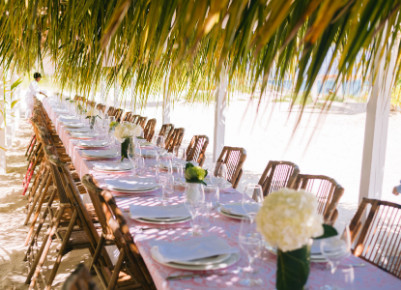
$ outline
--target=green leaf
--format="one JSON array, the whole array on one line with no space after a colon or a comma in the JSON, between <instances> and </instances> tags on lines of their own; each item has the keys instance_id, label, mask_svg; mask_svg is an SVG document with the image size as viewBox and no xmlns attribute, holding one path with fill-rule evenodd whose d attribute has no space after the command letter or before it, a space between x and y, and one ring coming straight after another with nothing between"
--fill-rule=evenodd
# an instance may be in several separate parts
<instances>
[{"instance_id":1,"label":"green leaf","mask_svg":"<svg viewBox=\"0 0 401 290\"><path fill-rule=\"evenodd\" d=\"M11 84L10 89L12 91L17 87L23 82L23 78L20 78L18 79L14 82Z\"/></svg>"},{"instance_id":2,"label":"green leaf","mask_svg":"<svg viewBox=\"0 0 401 290\"><path fill-rule=\"evenodd\" d=\"M323 226L324 231L323 235L322 235L318 237L314 238L315 240L327 238L332 237L338 235L338 233L336 229L332 226L325 224L321 225Z\"/></svg>"},{"instance_id":3,"label":"green leaf","mask_svg":"<svg viewBox=\"0 0 401 290\"><path fill-rule=\"evenodd\" d=\"M12 101L11 105L11 109L13 109L15 105L19 102L19 100L16 100Z\"/></svg>"}]
</instances>

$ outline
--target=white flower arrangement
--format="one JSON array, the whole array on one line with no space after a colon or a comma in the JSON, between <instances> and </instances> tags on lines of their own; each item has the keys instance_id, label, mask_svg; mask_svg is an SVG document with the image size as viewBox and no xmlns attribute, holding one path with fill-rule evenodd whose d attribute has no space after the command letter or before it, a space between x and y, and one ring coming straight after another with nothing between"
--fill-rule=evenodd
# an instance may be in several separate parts
<instances>
[{"instance_id":1,"label":"white flower arrangement","mask_svg":"<svg viewBox=\"0 0 401 290\"><path fill-rule=\"evenodd\" d=\"M88 118L95 117L99 116L100 114L98 110L94 108L90 108L86 113L86 117Z\"/></svg>"},{"instance_id":2,"label":"white flower arrangement","mask_svg":"<svg viewBox=\"0 0 401 290\"><path fill-rule=\"evenodd\" d=\"M141 126L133 123L125 122L127 123L122 123L118 124L115 128L114 134L118 141L123 143L125 139L131 137L137 137L142 135L143 130Z\"/></svg>"},{"instance_id":3,"label":"white flower arrangement","mask_svg":"<svg viewBox=\"0 0 401 290\"><path fill-rule=\"evenodd\" d=\"M263 204L256 217L256 221L258 230L269 244L274 247L278 247L283 252L296 250L308 244L311 238L319 236L323 234L324 230L322 225L323 221L322 216L317 213L317 200L315 195L302 191L297 191L284 188L278 191L270 193L264 200Z\"/></svg>"}]
</instances>

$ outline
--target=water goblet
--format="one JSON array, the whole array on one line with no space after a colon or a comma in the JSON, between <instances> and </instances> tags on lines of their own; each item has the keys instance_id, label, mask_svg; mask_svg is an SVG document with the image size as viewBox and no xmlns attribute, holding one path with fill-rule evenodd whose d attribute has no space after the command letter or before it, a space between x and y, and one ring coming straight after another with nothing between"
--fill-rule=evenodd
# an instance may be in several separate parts
<instances>
[{"instance_id":1,"label":"water goblet","mask_svg":"<svg viewBox=\"0 0 401 290\"><path fill-rule=\"evenodd\" d=\"M192 218L191 223L192 229L192 233L194 236L202 234L201 233L201 229L198 223L197 222L197 218L200 214L205 202L205 195L203 185L199 184L192 184L190 185L195 187L191 189L196 189L190 195L187 191L186 194L185 205L190 213Z\"/></svg>"},{"instance_id":2,"label":"water goblet","mask_svg":"<svg viewBox=\"0 0 401 290\"><path fill-rule=\"evenodd\" d=\"M261 285L263 281L259 278L252 277L258 272L253 265L255 260L260 257L263 247L263 242L262 238L256 229L256 224L248 219L243 219L241 222L239 234L239 244L242 251L246 254L248 259L248 263L247 267L243 269L245 273L249 273L248 277L243 278L239 282L241 285L250 287L254 286Z\"/></svg>"},{"instance_id":3,"label":"water goblet","mask_svg":"<svg viewBox=\"0 0 401 290\"><path fill-rule=\"evenodd\" d=\"M227 167L225 163L219 162L221 163L217 163L216 173L216 177L218 177L222 179L227 180Z\"/></svg>"},{"instance_id":4,"label":"water goblet","mask_svg":"<svg viewBox=\"0 0 401 290\"><path fill-rule=\"evenodd\" d=\"M248 184L245 189L242 195L242 207L244 211L247 215L250 220L252 221L254 220L259 209L263 201L263 194L262 187L258 184Z\"/></svg>"}]
</instances>

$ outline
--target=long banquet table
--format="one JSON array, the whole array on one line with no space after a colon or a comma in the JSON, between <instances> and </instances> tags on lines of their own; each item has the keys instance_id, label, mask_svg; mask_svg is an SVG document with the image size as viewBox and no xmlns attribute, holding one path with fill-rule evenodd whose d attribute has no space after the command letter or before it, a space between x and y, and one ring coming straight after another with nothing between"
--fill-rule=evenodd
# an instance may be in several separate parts
<instances>
[{"instance_id":1,"label":"long banquet table","mask_svg":"<svg viewBox=\"0 0 401 290\"><path fill-rule=\"evenodd\" d=\"M141 205L155 205L159 203L160 189L152 193L116 196L117 204L125 213L133 237L158 289L216 289L224 287L230 287L230 289L240 289L245 288L238 283L241 278L240 269L246 267L248 262L245 254L241 252L240 260L235 264L225 269L208 272L204 272L199 276L191 278L174 280L166 280L169 275L183 275L193 272L169 268L158 263L151 257L150 249L155 240L173 241L191 238L189 224L182 224L175 226L158 226L142 224L134 221L129 217L128 210L130 204ZM401 281L394 276L354 256L350 256L341 263L347 265L366 264L360 267L351 268L348 274L353 276L354 282L351 288L360 289L401 289ZM58 115L49 100L45 98L44 106L70 156L76 169L81 177L90 172L101 185L108 179L128 178L126 174L103 174L92 170L93 162L82 157L81 151L76 145L76 140L69 135L63 126L58 120ZM232 246L239 248L237 240L240 222L223 216L214 211L209 218L210 225L203 235L217 235L222 237ZM254 264L258 272L255 276L264 280L259 289L275 289L276 263L276 257L266 250L261 257ZM307 289L319 289L324 285L333 283L346 289L350 289L350 285L342 285L338 280L333 282L334 278L326 268L326 264L316 263L311 263L311 269L307 285ZM220 202L224 203L239 200L241 195L234 188L220 193ZM251 288L259 288L255 286Z\"/></svg>"}]
</instances>

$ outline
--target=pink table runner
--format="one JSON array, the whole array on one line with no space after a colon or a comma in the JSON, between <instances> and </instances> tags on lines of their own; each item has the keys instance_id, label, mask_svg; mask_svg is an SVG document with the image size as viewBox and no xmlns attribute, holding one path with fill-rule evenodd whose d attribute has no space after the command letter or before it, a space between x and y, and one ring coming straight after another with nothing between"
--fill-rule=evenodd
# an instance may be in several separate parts
<instances>
[{"instance_id":1,"label":"pink table runner","mask_svg":"<svg viewBox=\"0 0 401 290\"><path fill-rule=\"evenodd\" d=\"M247 266L247 256L242 251L240 259L237 263L226 269L209 272L198 272L206 276L194 278L177 280L166 280L167 276L193 273L189 271L179 270L164 266L158 263L151 257L150 250L152 243L156 240L172 241L191 238L190 234L189 223L185 223L174 226L158 226L142 224L134 221L128 216L128 209L130 204L143 205L155 205L160 204L160 189L150 193L116 197L117 203L124 211L136 243L158 289L216 289L229 286L231 290L247 288L239 285L239 281L242 277L240 270ZM343 284L330 274L324 263L311 263L311 269L307 285L307 289L318 289L327 284L334 284L345 289L401 289L401 281L392 275L356 257L352 256L344 260L342 265L365 263L363 267L348 268L340 266L339 269L355 280L352 286ZM45 100L44 105L51 119L56 126L57 132L71 157L80 177L87 173L91 173L101 183L106 178L127 178L127 174L120 175L116 174L112 177L108 174L103 174L93 171L93 162L84 159L75 145L75 141L57 121L57 116L47 100ZM225 238L230 245L240 248L238 244L238 234L240 222L223 216L215 211L209 219L209 226L204 235L217 235ZM257 289L275 289L276 257L266 250L260 259L255 262L255 268L259 270L255 276L263 279L263 285L259 287L251 287ZM240 194L232 189L220 194L220 203L240 200ZM176 200L181 198L177 195Z\"/></svg>"}]
</instances>

